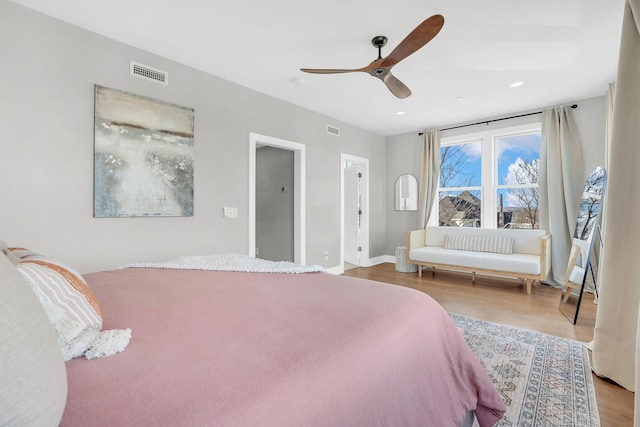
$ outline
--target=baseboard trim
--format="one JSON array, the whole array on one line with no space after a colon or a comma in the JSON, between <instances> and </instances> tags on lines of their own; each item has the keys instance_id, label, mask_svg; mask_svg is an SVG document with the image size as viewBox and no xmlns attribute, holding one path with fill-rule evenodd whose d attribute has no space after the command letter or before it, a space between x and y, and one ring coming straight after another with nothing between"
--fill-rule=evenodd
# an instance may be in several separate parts
<instances>
[{"instance_id":1,"label":"baseboard trim","mask_svg":"<svg viewBox=\"0 0 640 427\"><path fill-rule=\"evenodd\" d=\"M361 267L369 267L380 264L387 263L395 263L395 256L388 255L378 256L379 257L370 258L362 262ZM326 271L331 274L339 275L344 274L344 266L333 266L335 267L326 268Z\"/></svg>"},{"instance_id":2,"label":"baseboard trim","mask_svg":"<svg viewBox=\"0 0 640 427\"><path fill-rule=\"evenodd\" d=\"M340 275L344 273L344 267L342 266L335 266L337 267L326 268L326 270L328 273L336 275Z\"/></svg>"},{"instance_id":3,"label":"baseboard trim","mask_svg":"<svg viewBox=\"0 0 640 427\"><path fill-rule=\"evenodd\" d=\"M395 263L395 256L385 255L377 257L373 258L371 258L362 266L364 267L368 267L389 262L390 263Z\"/></svg>"}]
</instances>

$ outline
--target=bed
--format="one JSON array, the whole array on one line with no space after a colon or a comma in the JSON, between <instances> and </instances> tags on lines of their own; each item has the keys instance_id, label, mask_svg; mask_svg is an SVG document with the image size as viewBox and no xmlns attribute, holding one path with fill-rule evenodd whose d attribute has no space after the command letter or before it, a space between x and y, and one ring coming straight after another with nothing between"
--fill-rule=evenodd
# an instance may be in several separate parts
<instances>
[{"instance_id":1,"label":"bed","mask_svg":"<svg viewBox=\"0 0 640 427\"><path fill-rule=\"evenodd\" d=\"M493 384L444 309L425 293L398 286L318 272L296 274L225 271L178 268L148 268L132 267L86 274L83 278L100 305L103 318L102 329L131 328L131 339L124 351L102 358L75 358L65 363L67 388L60 426L112 425L241 426L461 426L473 411L481 427L494 425L506 410ZM9 267L5 256L3 278Z\"/></svg>"}]
</instances>

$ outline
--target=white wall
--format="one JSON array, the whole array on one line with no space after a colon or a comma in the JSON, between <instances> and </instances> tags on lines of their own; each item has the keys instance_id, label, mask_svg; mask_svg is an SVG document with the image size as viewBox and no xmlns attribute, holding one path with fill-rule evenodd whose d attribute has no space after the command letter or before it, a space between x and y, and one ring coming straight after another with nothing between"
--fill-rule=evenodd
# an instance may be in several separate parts
<instances>
[{"instance_id":1,"label":"white wall","mask_svg":"<svg viewBox=\"0 0 640 427\"><path fill-rule=\"evenodd\" d=\"M384 138L157 56L83 30L2 0L0 4L0 55L3 59L0 86L0 114L2 126L0 141L0 238L10 245L27 247L63 259L82 272L113 268L127 262L169 259L180 255L229 252L248 253L248 149L249 131L305 144L307 158L306 263L333 267L339 264L340 242L340 152L370 158L371 176L371 257L385 255L385 142ZM194 216L181 218L131 218L93 219L93 139L94 83L194 108L195 116ZM170 85L165 86L128 76L130 59L168 72ZM222 206L239 207L239 219L223 219ZM340 127L341 137L326 134L326 124ZM324 250L332 254L327 262L323 258Z\"/></svg>"},{"instance_id":2,"label":"white wall","mask_svg":"<svg viewBox=\"0 0 640 427\"><path fill-rule=\"evenodd\" d=\"M606 125L605 121L606 105L606 100L605 95L600 97L587 99L576 102L578 108L574 110L574 116L578 130L583 151L583 159L584 169L586 176L596 166L605 166L605 143ZM607 90L603 87L603 93Z\"/></svg>"},{"instance_id":3,"label":"white wall","mask_svg":"<svg viewBox=\"0 0 640 427\"><path fill-rule=\"evenodd\" d=\"M386 212L387 232L386 239L387 245L385 250L387 254L394 254L396 246L406 246L407 231L414 229L418 226L417 212L401 212L395 211L393 202L395 181L400 174L409 173L419 178L422 137L416 132L387 137L386 142L387 173L386 182ZM603 88L603 96L576 101L578 107L573 111L580 138L583 151L583 160L586 175L596 166L604 166L605 146L605 88ZM490 127L511 126L522 124L541 119L539 115L522 118L491 123ZM478 127L467 127L441 133L443 137L471 132ZM514 116L528 112L514 112ZM492 118L479 118L476 122ZM486 129L487 125L482 124L482 128ZM570 102L565 105L574 104Z\"/></svg>"}]
</instances>

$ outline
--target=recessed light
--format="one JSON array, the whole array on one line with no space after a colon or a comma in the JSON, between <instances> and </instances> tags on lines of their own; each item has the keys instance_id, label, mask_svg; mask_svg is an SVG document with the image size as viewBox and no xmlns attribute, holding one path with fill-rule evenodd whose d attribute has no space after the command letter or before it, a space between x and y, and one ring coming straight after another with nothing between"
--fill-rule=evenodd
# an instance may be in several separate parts
<instances>
[{"instance_id":1,"label":"recessed light","mask_svg":"<svg viewBox=\"0 0 640 427\"><path fill-rule=\"evenodd\" d=\"M517 81L512 83L511 82L510 87L514 88L519 87L523 85L523 82L519 81Z\"/></svg>"},{"instance_id":2,"label":"recessed light","mask_svg":"<svg viewBox=\"0 0 640 427\"><path fill-rule=\"evenodd\" d=\"M403 115L406 113L403 111L397 111L395 114L399 116Z\"/></svg>"},{"instance_id":3,"label":"recessed light","mask_svg":"<svg viewBox=\"0 0 640 427\"><path fill-rule=\"evenodd\" d=\"M459 96L455 98L457 100L455 101L460 101L464 99L464 98L463 96Z\"/></svg>"}]
</instances>

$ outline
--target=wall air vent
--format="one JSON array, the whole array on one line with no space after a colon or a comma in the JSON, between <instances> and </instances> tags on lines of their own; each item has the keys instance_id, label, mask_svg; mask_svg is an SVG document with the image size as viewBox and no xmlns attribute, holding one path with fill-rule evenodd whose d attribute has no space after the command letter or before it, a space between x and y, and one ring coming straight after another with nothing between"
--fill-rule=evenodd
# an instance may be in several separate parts
<instances>
[{"instance_id":1,"label":"wall air vent","mask_svg":"<svg viewBox=\"0 0 640 427\"><path fill-rule=\"evenodd\" d=\"M168 85L168 73L164 71L150 67L149 66L132 61L130 61L130 75L136 77L151 81L165 85Z\"/></svg>"},{"instance_id":2,"label":"wall air vent","mask_svg":"<svg viewBox=\"0 0 640 427\"><path fill-rule=\"evenodd\" d=\"M327 133L336 136L340 136L340 129L336 127L329 125L327 125Z\"/></svg>"}]
</instances>

